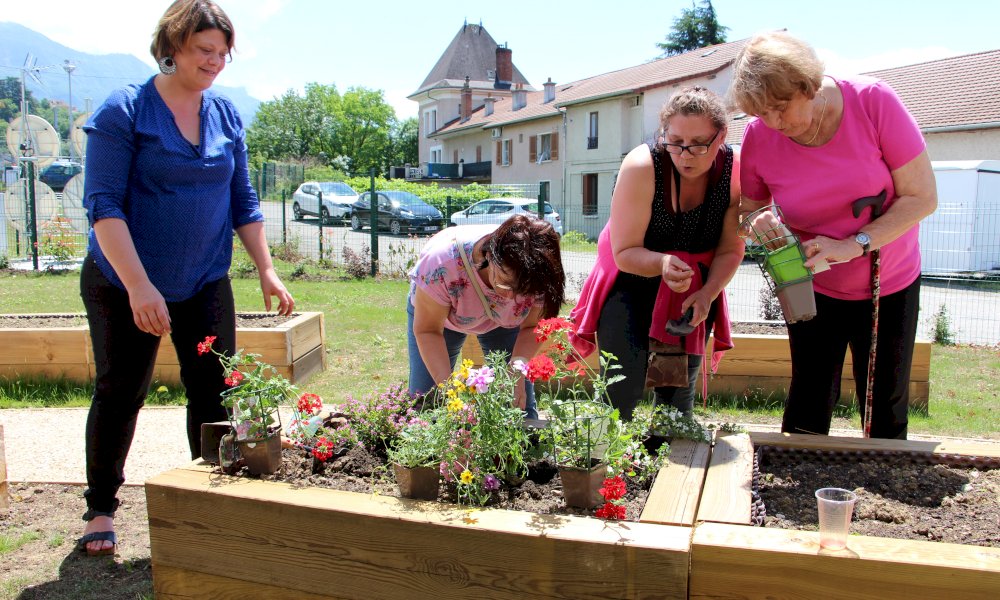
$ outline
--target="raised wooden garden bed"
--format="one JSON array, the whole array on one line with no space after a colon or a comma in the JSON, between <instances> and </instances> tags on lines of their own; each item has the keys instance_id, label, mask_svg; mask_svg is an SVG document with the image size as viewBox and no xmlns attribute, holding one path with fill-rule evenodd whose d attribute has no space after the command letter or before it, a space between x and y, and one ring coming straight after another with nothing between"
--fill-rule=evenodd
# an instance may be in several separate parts
<instances>
[{"instance_id":1,"label":"raised wooden garden bed","mask_svg":"<svg viewBox=\"0 0 1000 600\"><path fill-rule=\"evenodd\" d=\"M157 598L228 597L336 598L340 599L399 598L469 599L548 598L596 599L617 598L687 598L689 549L701 478L708 461L708 446L679 441L674 447L671 463L660 472L640 522L606 522L601 519L464 507L216 475L207 466L196 464L159 475L146 483L155 594Z\"/></svg>"},{"instance_id":2,"label":"raised wooden garden bed","mask_svg":"<svg viewBox=\"0 0 1000 600\"><path fill-rule=\"evenodd\" d=\"M754 446L760 445L817 450L858 451L896 451L923 454L1000 457L1000 446L970 443L885 440L763 433L721 436L716 441L701 497L691 555L690 599L751 599L814 598L854 600L936 598L996 598L1000 585L1000 549L923 541L893 539L851 535L845 551L820 550L818 532L751 527L751 482Z\"/></svg>"},{"instance_id":3,"label":"raised wooden garden bed","mask_svg":"<svg viewBox=\"0 0 1000 600\"><path fill-rule=\"evenodd\" d=\"M9 506L9 495L5 454L4 439L4 432L3 425L0 423L0 511L6 510Z\"/></svg>"},{"instance_id":4,"label":"raised wooden garden bed","mask_svg":"<svg viewBox=\"0 0 1000 600\"><path fill-rule=\"evenodd\" d=\"M773 392L784 395L787 391L791 380L790 352L787 335L733 334L734 348L726 353L717 372L709 378L709 392L718 394L727 393L744 393L757 390L767 393ZM928 406L931 342L918 340L915 345L910 382L910 406L927 411ZM850 400L855 392L852 370L852 357L849 349L844 364L841 386L842 400ZM483 362L483 354L475 336L468 336L463 347L463 358L471 359L477 366ZM588 358L588 363L595 368L598 364L596 352Z\"/></svg>"},{"instance_id":5,"label":"raised wooden garden bed","mask_svg":"<svg viewBox=\"0 0 1000 600\"><path fill-rule=\"evenodd\" d=\"M63 377L74 381L89 382L94 376L93 355L89 332L84 315L36 315L40 317L78 317L82 324L69 327L49 327L0 329L0 377ZM313 374L325 369L325 332L322 312L303 312L289 320L271 327L237 327L237 346L259 355L294 383L303 383ZM179 383L179 367L176 353L168 335L162 339L154 374L156 380L168 383Z\"/></svg>"}]
</instances>

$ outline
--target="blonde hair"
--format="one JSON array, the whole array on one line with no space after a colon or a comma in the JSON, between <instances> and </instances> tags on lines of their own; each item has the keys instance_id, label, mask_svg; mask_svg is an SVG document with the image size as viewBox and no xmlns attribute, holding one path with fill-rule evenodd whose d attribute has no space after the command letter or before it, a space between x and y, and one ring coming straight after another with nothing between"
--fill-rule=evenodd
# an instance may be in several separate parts
<instances>
[{"instance_id":1,"label":"blonde hair","mask_svg":"<svg viewBox=\"0 0 1000 600\"><path fill-rule=\"evenodd\" d=\"M661 133L665 133L670 119L675 115L692 116L704 116L710 119L717 128L721 129L727 125L728 119L726 108L724 103L720 97L712 91L700 86L694 86L681 89L668 100L661 109L659 117Z\"/></svg>"},{"instance_id":2,"label":"blonde hair","mask_svg":"<svg viewBox=\"0 0 1000 600\"><path fill-rule=\"evenodd\" d=\"M152 56L158 61L164 57L172 57L188 40L193 34L214 29L221 31L225 36L230 55L235 46L235 34L231 21L224 11L212 0L176 0L161 17L153 34L153 39L150 49Z\"/></svg>"},{"instance_id":3,"label":"blonde hair","mask_svg":"<svg viewBox=\"0 0 1000 600\"><path fill-rule=\"evenodd\" d=\"M732 82L729 93L731 104L750 115L760 115L773 105L790 100L798 91L808 98L813 98L822 85L824 66L813 48L805 42L783 31L756 34L738 54L734 62Z\"/></svg>"}]
</instances>

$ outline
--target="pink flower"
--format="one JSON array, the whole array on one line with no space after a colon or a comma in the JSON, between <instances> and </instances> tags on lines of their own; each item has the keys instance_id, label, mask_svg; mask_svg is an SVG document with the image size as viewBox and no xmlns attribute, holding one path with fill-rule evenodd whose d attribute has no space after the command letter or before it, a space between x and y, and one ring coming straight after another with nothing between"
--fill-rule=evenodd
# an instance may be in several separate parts
<instances>
[{"instance_id":1,"label":"pink flower","mask_svg":"<svg viewBox=\"0 0 1000 600\"><path fill-rule=\"evenodd\" d=\"M475 387L478 393L484 393L488 390L489 384L493 382L495 377L492 369L486 365L479 369L470 369L468 377L465 384L470 387Z\"/></svg>"},{"instance_id":2,"label":"pink flower","mask_svg":"<svg viewBox=\"0 0 1000 600\"><path fill-rule=\"evenodd\" d=\"M212 350L212 345L217 338L217 336L207 336L204 341L197 343L197 349L198 355L202 355L206 354Z\"/></svg>"}]
</instances>

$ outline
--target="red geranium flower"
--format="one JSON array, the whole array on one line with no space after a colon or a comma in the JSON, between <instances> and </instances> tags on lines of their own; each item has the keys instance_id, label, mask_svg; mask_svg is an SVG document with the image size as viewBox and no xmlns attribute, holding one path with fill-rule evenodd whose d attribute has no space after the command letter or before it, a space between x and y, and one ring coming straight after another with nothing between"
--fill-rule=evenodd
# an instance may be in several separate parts
<instances>
[{"instance_id":1,"label":"red geranium flower","mask_svg":"<svg viewBox=\"0 0 1000 600\"><path fill-rule=\"evenodd\" d=\"M532 383L538 380L547 381L556 373L556 368L551 358L545 355L540 355L533 358L529 362L526 376Z\"/></svg>"},{"instance_id":2,"label":"red geranium flower","mask_svg":"<svg viewBox=\"0 0 1000 600\"><path fill-rule=\"evenodd\" d=\"M318 438L312 451L312 455L321 462L324 462L332 456L333 452L333 442L322 436Z\"/></svg>"},{"instance_id":3,"label":"red geranium flower","mask_svg":"<svg viewBox=\"0 0 1000 600\"><path fill-rule=\"evenodd\" d=\"M318 395L311 393L303 393L298 400L297 408L301 413L312 414L322 409L322 400Z\"/></svg>"},{"instance_id":4,"label":"red geranium flower","mask_svg":"<svg viewBox=\"0 0 1000 600\"><path fill-rule=\"evenodd\" d=\"M229 377L224 380L226 384L231 387L236 387L242 382L244 378L244 374L238 370L234 370Z\"/></svg>"},{"instance_id":5,"label":"red geranium flower","mask_svg":"<svg viewBox=\"0 0 1000 600\"><path fill-rule=\"evenodd\" d=\"M624 480L621 477L617 476L612 478L606 478L603 482L603 487L599 489L599 493L609 502L623 498L626 492L626 485Z\"/></svg>"},{"instance_id":6,"label":"red geranium flower","mask_svg":"<svg viewBox=\"0 0 1000 600\"><path fill-rule=\"evenodd\" d=\"M623 520L626 516L626 507L622 505L618 505L611 503L607 503L595 512L595 517L611 520Z\"/></svg>"},{"instance_id":7,"label":"red geranium flower","mask_svg":"<svg viewBox=\"0 0 1000 600\"><path fill-rule=\"evenodd\" d=\"M202 355L206 354L212 350L212 345L217 338L217 336L207 336L204 341L197 343L197 349L198 355Z\"/></svg>"},{"instance_id":8,"label":"red geranium flower","mask_svg":"<svg viewBox=\"0 0 1000 600\"><path fill-rule=\"evenodd\" d=\"M540 343L545 341L555 332L565 330L573 331L575 327L574 323L562 317L556 317L548 319L543 319L539 321L535 328L536 337L536 341Z\"/></svg>"}]
</instances>

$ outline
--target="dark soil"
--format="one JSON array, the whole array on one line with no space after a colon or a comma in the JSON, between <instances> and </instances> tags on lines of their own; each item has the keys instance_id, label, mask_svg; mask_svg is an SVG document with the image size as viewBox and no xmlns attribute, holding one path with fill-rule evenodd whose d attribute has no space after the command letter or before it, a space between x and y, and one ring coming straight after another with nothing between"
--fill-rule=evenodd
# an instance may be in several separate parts
<instances>
[{"instance_id":1,"label":"dark soil","mask_svg":"<svg viewBox=\"0 0 1000 600\"><path fill-rule=\"evenodd\" d=\"M787 335L787 328L785 322L754 321L756 322L733 322L731 330L733 334L781 335Z\"/></svg>"},{"instance_id":2,"label":"dark soil","mask_svg":"<svg viewBox=\"0 0 1000 600\"><path fill-rule=\"evenodd\" d=\"M39 328L59 328L85 326L87 321L85 316L77 314L57 315L25 314L21 315L0 315L0 329ZM298 316L298 312L288 316L283 316L271 313L238 313L237 318L237 327L247 327L268 328L276 326Z\"/></svg>"},{"instance_id":3,"label":"dark soil","mask_svg":"<svg viewBox=\"0 0 1000 600\"><path fill-rule=\"evenodd\" d=\"M818 527L817 502L813 492L824 487L839 487L854 491L858 495L850 533L869 536L944 542L1000 548L1000 469L940 464L917 464L911 457L902 454L844 458L833 453L819 456L796 452L771 453L765 448L761 455L757 487L766 512L764 527L817 531Z\"/></svg>"},{"instance_id":4,"label":"dark soil","mask_svg":"<svg viewBox=\"0 0 1000 600\"><path fill-rule=\"evenodd\" d=\"M357 446L339 458L331 459L324 464L314 463L314 459L299 449L283 449L283 463L278 472L262 479L369 494L374 493L384 496L400 497L391 469L382 458ZM563 498L562 484L554 464L545 460L529 461L529 472L526 480L516 485L504 483L488 505L490 507L546 514L593 516L594 510L566 507ZM649 490L630 484L626 496L626 520L638 520ZM442 484L439 494L438 502L452 503L456 501L454 486Z\"/></svg>"}]
</instances>

